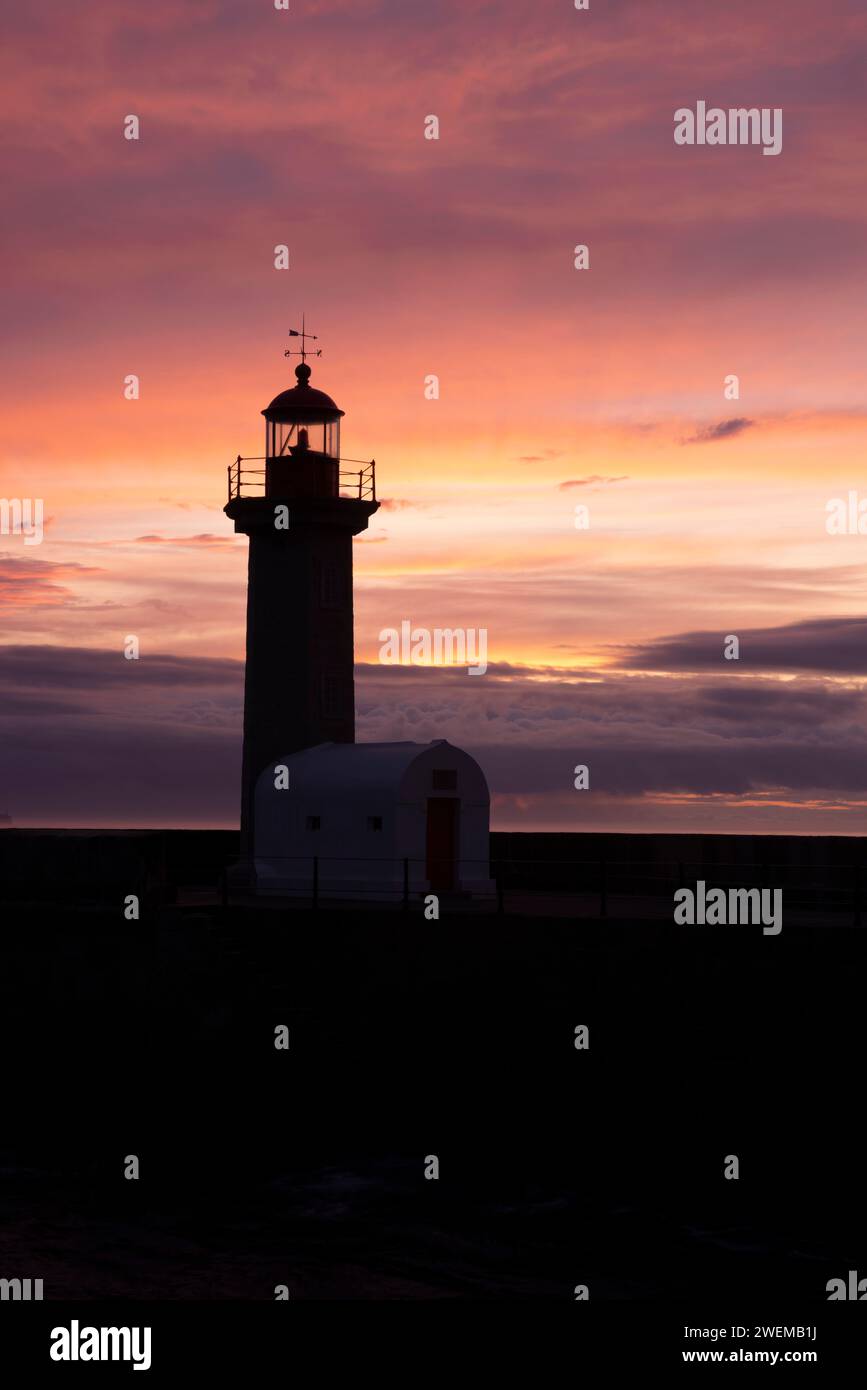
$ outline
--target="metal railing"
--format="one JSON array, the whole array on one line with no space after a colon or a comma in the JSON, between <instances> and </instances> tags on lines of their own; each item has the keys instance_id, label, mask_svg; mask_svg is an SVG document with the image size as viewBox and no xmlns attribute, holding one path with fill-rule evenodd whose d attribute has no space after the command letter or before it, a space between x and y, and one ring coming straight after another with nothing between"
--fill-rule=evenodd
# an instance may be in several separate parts
<instances>
[{"instance_id":1,"label":"metal railing","mask_svg":"<svg viewBox=\"0 0 867 1390\"><path fill-rule=\"evenodd\" d=\"M361 906L372 900L390 900L405 910L431 893L456 891L458 898L470 896L462 892L459 879L477 880L471 896L476 904L486 903L500 915L543 916L551 908L555 917L673 922L674 891L704 880L708 888L784 889L786 912L794 925L848 924L857 927L863 926L867 867L856 863L818 865L625 859L535 860L497 857L476 861L459 857L449 863L456 880L454 890L427 880L429 862L423 859L320 856L264 856L262 860L272 869L281 867L272 891L318 909L323 899ZM230 903L229 877L223 874L218 888L224 905ZM255 860L248 862L251 890L256 882ZM478 889L482 880L488 880L488 889ZM359 872L346 872L356 864Z\"/></svg>"},{"instance_id":2,"label":"metal railing","mask_svg":"<svg viewBox=\"0 0 867 1390\"><path fill-rule=\"evenodd\" d=\"M283 883L275 883L277 900L295 899L300 907L335 905L375 906L384 899L405 911L424 902L426 894L453 891L436 883L453 872L457 891L453 911L476 906L510 916L673 924L674 891L704 880L708 889L783 889L784 920L795 926L864 926L867 909L867 862L848 857L843 863L712 862L707 859L641 859L604 854L591 858L526 858L495 853L478 861L460 857L441 866L430 882L428 860L399 857L304 855L262 857ZM172 862L166 851L166 832L142 832L141 841L117 842L117 862L102 848L96 856L71 856L78 842L70 840L53 873L44 873L42 860L25 855L15 839L16 852L0 864L0 904L61 902L114 910L125 893L136 892L149 904L249 906L256 889L256 862L238 858L208 857L202 862ZM470 885L472 904L460 888L462 878Z\"/></svg>"},{"instance_id":3,"label":"metal railing","mask_svg":"<svg viewBox=\"0 0 867 1390\"><path fill-rule=\"evenodd\" d=\"M339 497L353 500L376 501L375 472L375 460L367 461L341 457L337 462L340 466L345 463L362 465L356 469L339 468ZM229 502L244 497L264 497L266 493L266 469L245 469L241 465L251 462L266 462L266 456L237 457L227 468Z\"/></svg>"}]
</instances>

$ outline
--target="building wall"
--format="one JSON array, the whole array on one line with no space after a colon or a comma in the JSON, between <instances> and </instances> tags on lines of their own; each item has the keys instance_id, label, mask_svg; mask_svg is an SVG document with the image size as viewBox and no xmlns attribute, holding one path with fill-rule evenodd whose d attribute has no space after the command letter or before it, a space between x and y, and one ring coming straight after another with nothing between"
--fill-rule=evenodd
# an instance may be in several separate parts
<instances>
[{"instance_id":1,"label":"building wall","mask_svg":"<svg viewBox=\"0 0 867 1390\"><path fill-rule=\"evenodd\" d=\"M331 885L345 890L403 892L405 858L412 892L427 891L427 799L441 795L459 800L456 876L460 887L489 889L489 798L484 777L475 761L462 751L441 742L405 753L403 766L395 767L390 751L407 745L355 745L318 758L312 749L298 759L286 757L290 788L278 791L268 773L261 777L257 788L255 857L259 890L301 889L312 883L314 855L318 857L319 888L324 891ZM457 788L440 792L432 788L433 769L455 770ZM372 830L367 821L374 816L382 818L382 830ZM309 817L319 817L320 829L308 828Z\"/></svg>"},{"instance_id":2,"label":"building wall","mask_svg":"<svg viewBox=\"0 0 867 1390\"><path fill-rule=\"evenodd\" d=\"M243 805L246 811L258 775L282 755L327 741L350 742L354 739L353 611L351 533L337 528L311 526L285 532L264 529L251 535L249 553L244 718ZM249 817L242 819L242 839L249 845L252 839Z\"/></svg>"}]
</instances>

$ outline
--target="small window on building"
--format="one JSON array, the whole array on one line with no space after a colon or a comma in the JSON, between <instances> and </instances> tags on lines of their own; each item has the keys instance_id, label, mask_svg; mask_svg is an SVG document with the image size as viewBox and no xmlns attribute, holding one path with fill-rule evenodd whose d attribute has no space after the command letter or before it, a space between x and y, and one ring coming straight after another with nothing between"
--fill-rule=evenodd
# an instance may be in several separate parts
<instances>
[{"instance_id":1,"label":"small window on building","mask_svg":"<svg viewBox=\"0 0 867 1390\"><path fill-rule=\"evenodd\" d=\"M382 831L383 825L383 820L382 816L375 815L367 817L367 828L371 831Z\"/></svg>"},{"instance_id":2,"label":"small window on building","mask_svg":"<svg viewBox=\"0 0 867 1390\"><path fill-rule=\"evenodd\" d=\"M321 709L324 717L334 719L343 719L351 717L353 710L353 688L350 682L338 675L331 673L327 673L322 677L321 696Z\"/></svg>"},{"instance_id":3,"label":"small window on building","mask_svg":"<svg viewBox=\"0 0 867 1390\"><path fill-rule=\"evenodd\" d=\"M347 573L343 566L333 563L325 563L322 569L320 579L321 584L320 593L320 599L322 606L331 609L340 609L346 607L348 590Z\"/></svg>"},{"instance_id":4,"label":"small window on building","mask_svg":"<svg viewBox=\"0 0 867 1390\"><path fill-rule=\"evenodd\" d=\"M457 772L453 769L434 769L432 776L432 789L441 791L457 789Z\"/></svg>"},{"instance_id":5,"label":"small window on building","mask_svg":"<svg viewBox=\"0 0 867 1390\"><path fill-rule=\"evenodd\" d=\"M321 827L321 818L318 816L306 816L306 831L319 831Z\"/></svg>"},{"instance_id":6,"label":"small window on building","mask_svg":"<svg viewBox=\"0 0 867 1390\"><path fill-rule=\"evenodd\" d=\"M348 719L353 709L353 686L341 676L337 676L329 671L322 679L321 704L322 713L326 719Z\"/></svg>"}]
</instances>

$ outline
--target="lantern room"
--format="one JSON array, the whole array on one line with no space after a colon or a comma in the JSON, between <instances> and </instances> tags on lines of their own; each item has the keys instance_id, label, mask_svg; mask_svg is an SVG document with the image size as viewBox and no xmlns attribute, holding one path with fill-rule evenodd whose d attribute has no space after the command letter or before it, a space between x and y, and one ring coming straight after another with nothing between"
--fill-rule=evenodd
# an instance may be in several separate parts
<instances>
[{"instance_id":1,"label":"lantern room","mask_svg":"<svg viewBox=\"0 0 867 1390\"><path fill-rule=\"evenodd\" d=\"M298 385L279 394L262 413L266 421L265 493L267 497L298 498L302 497L335 498L339 495L340 420L343 414L331 397L309 385L311 370L303 360L295 370Z\"/></svg>"},{"instance_id":2,"label":"lantern room","mask_svg":"<svg viewBox=\"0 0 867 1390\"><path fill-rule=\"evenodd\" d=\"M262 413L266 421L266 459L270 461L309 451L337 460L340 456L340 420L343 414L331 397L309 385L311 368L303 362L294 369L298 385L279 394Z\"/></svg>"}]
</instances>

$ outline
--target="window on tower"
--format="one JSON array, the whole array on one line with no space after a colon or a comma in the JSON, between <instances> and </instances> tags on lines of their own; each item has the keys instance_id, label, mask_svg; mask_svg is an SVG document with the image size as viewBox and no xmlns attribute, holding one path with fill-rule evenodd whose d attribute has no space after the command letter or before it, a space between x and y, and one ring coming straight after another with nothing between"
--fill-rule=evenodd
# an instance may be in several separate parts
<instances>
[{"instance_id":1,"label":"window on tower","mask_svg":"<svg viewBox=\"0 0 867 1390\"><path fill-rule=\"evenodd\" d=\"M339 458L340 419L334 420L281 421L267 420L266 425L266 455L270 458L286 456L298 448L323 453L333 458Z\"/></svg>"},{"instance_id":2,"label":"window on tower","mask_svg":"<svg viewBox=\"0 0 867 1390\"><path fill-rule=\"evenodd\" d=\"M341 675L329 674L323 675L321 693L322 713L325 718L342 719L352 716L352 685Z\"/></svg>"},{"instance_id":3,"label":"window on tower","mask_svg":"<svg viewBox=\"0 0 867 1390\"><path fill-rule=\"evenodd\" d=\"M322 566L321 577L321 602L323 607L335 609L342 608L347 604L348 589L346 571L342 565L331 563L327 563Z\"/></svg>"}]
</instances>

